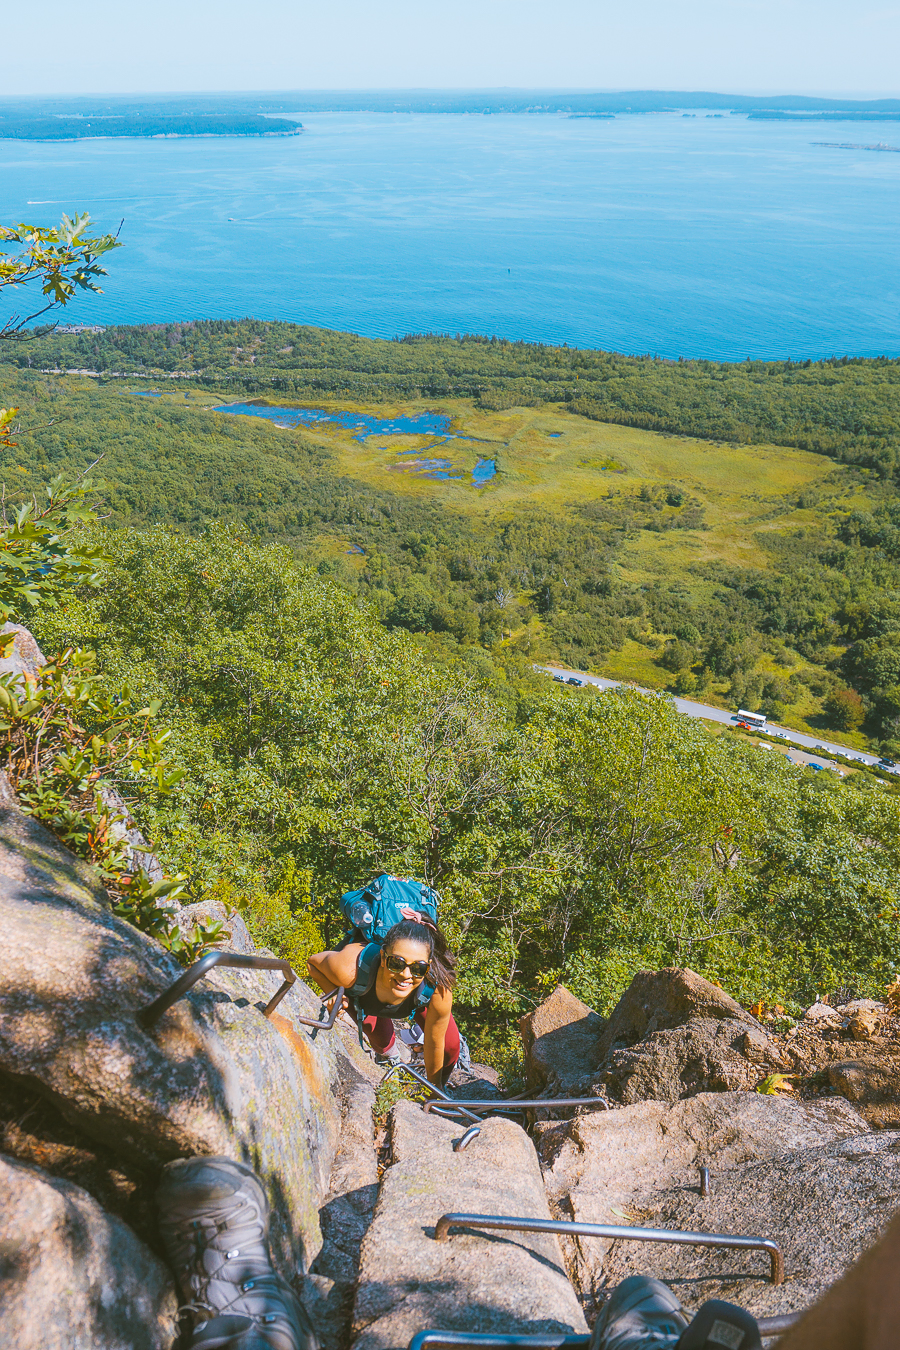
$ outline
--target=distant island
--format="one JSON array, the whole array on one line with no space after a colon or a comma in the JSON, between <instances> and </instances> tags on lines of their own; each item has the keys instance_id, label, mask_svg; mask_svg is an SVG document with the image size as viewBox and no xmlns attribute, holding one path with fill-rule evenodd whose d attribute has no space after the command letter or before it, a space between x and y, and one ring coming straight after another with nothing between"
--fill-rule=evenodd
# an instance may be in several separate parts
<instances>
[{"instance_id":1,"label":"distant island","mask_svg":"<svg viewBox=\"0 0 900 1350\"><path fill-rule=\"evenodd\" d=\"M883 143L868 144L843 142L839 143L833 142L812 142L813 145L830 148L837 148L851 150L861 150L881 152L900 153L900 148Z\"/></svg>"},{"instance_id":2,"label":"distant island","mask_svg":"<svg viewBox=\"0 0 900 1350\"><path fill-rule=\"evenodd\" d=\"M0 138L62 140L101 136L229 135L295 135L303 129L298 119L306 114L328 112L462 114L551 114L594 117L656 113L734 114L766 119L797 120L815 117L883 120L900 118L900 99L839 99L787 94L766 96L699 91L486 88L482 89L309 90L137 95L0 96Z\"/></svg>"},{"instance_id":3,"label":"distant island","mask_svg":"<svg viewBox=\"0 0 900 1350\"><path fill-rule=\"evenodd\" d=\"M793 111L778 109L762 109L749 111L748 118L754 120L775 120L799 122L816 121L888 121L900 120L900 111L883 106L889 101L883 101L875 110L852 107L839 110L821 109L814 109L807 111Z\"/></svg>"},{"instance_id":4,"label":"distant island","mask_svg":"<svg viewBox=\"0 0 900 1350\"><path fill-rule=\"evenodd\" d=\"M223 112L168 113L142 112L61 114L54 113L32 116L0 115L0 138L34 141L68 141L84 139L134 137L151 138L214 136L287 136L301 134L303 127L301 122L255 113Z\"/></svg>"}]
</instances>

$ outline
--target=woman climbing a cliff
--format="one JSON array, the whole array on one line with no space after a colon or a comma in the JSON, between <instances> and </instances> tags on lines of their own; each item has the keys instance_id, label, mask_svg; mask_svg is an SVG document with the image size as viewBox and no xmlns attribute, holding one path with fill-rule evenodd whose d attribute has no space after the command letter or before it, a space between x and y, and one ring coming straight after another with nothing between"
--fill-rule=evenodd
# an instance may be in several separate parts
<instances>
[{"instance_id":1,"label":"woman climbing a cliff","mask_svg":"<svg viewBox=\"0 0 900 1350\"><path fill-rule=\"evenodd\" d=\"M403 1036L412 1042L422 1034L425 1073L431 1082L441 1087L448 1079L460 1056L460 1034L452 1014L455 961L439 928L422 916L417 919L405 918L392 926L380 942L351 941L336 950L322 952L308 958L310 976L324 993L342 986L345 990L345 1006L351 1013L381 1062L396 1062L394 1020L406 1020L414 1036Z\"/></svg>"}]
</instances>

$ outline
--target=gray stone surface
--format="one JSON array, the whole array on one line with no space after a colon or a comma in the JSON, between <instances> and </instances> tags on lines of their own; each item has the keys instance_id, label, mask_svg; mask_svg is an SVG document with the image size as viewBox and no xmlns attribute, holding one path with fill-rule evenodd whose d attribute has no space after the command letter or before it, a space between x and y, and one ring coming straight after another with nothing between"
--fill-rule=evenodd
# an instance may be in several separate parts
<instances>
[{"instance_id":1,"label":"gray stone surface","mask_svg":"<svg viewBox=\"0 0 900 1350\"><path fill-rule=\"evenodd\" d=\"M114 1151L150 1164L199 1153L227 1154L250 1164L263 1177L273 1206L273 1254L287 1274L309 1265L321 1245L318 1210L327 1191L340 1122L336 1092L338 1060L347 1057L340 1037L311 1032L290 1020L300 1012L316 1015L320 1001L301 984L280 1004L277 1020L266 1021L259 1012L281 983L277 973L217 971L169 1011L151 1033L139 1028L134 1013L182 974L179 965L158 944L112 914L98 880L37 823L9 806L0 811L0 926L7 946L0 974L0 1072L47 1097L86 1134Z\"/></svg>"},{"instance_id":2,"label":"gray stone surface","mask_svg":"<svg viewBox=\"0 0 900 1350\"><path fill-rule=\"evenodd\" d=\"M48 1176L35 1168L0 1156L0 1343L15 1350L170 1350L176 1333L177 1300L170 1272L120 1220L105 1213L88 1194L70 1182Z\"/></svg>"},{"instance_id":3,"label":"gray stone surface","mask_svg":"<svg viewBox=\"0 0 900 1350\"><path fill-rule=\"evenodd\" d=\"M343 1096L344 1106L340 1137L332 1171L329 1193L320 1215L324 1245L304 1285L303 1296L323 1350L344 1350L348 1344L359 1265L360 1247L373 1216L378 1190L378 1174L374 1129L375 1090L371 1083L348 1068Z\"/></svg>"},{"instance_id":4,"label":"gray stone surface","mask_svg":"<svg viewBox=\"0 0 900 1350\"><path fill-rule=\"evenodd\" d=\"M538 1091L550 1087L563 1094L571 1083L595 1072L600 1059L601 1040L606 1023L601 1017L562 986L558 986L551 995L520 1022L528 1087Z\"/></svg>"},{"instance_id":5,"label":"gray stone surface","mask_svg":"<svg viewBox=\"0 0 900 1350\"><path fill-rule=\"evenodd\" d=\"M0 629L0 634L16 634L12 645L4 656L0 657L0 676L11 674L30 676L36 676L40 669L47 662L32 634L24 627L7 621Z\"/></svg>"},{"instance_id":6,"label":"gray stone surface","mask_svg":"<svg viewBox=\"0 0 900 1350\"><path fill-rule=\"evenodd\" d=\"M723 1232L755 1232L723 1218L693 1218L690 1224L670 1224L654 1217L661 1196L680 1195L699 1198L698 1167L710 1166L714 1195L724 1194L725 1178L747 1164L765 1166L764 1161L862 1135L868 1127L860 1115L841 1098L804 1102L753 1093L713 1093L673 1103L649 1101L606 1113L595 1112L561 1124L539 1124L535 1128L548 1196L556 1214L583 1222L709 1228L711 1223L726 1223ZM570 1266L588 1308L597 1303L610 1281L607 1256L611 1244L599 1238L573 1240L567 1250ZM656 1274L660 1248L640 1246L638 1259L650 1274Z\"/></svg>"},{"instance_id":7,"label":"gray stone surface","mask_svg":"<svg viewBox=\"0 0 900 1350\"><path fill-rule=\"evenodd\" d=\"M711 1198L702 1201L695 1188L675 1187L642 1206L638 1221L664 1227L773 1237L784 1249L786 1284L775 1288L768 1280L766 1254L620 1242L614 1245L604 1261L603 1281L608 1288L636 1273L649 1273L669 1283L686 1306L695 1307L713 1296L737 1303L761 1317L804 1308L818 1298L885 1231L900 1196L900 1133L869 1134L743 1166L716 1175Z\"/></svg>"},{"instance_id":8,"label":"gray stone surface","mask_svg":"<svg viewBox=\"0 0 900 1350\"><path fill-rule=\"evenodd\" d=\"M453 1153L450 1141L461 1136L459 1126L424 1114L418 1106L402 1101L391 1111L390 1132L392 1161L383 1176L374 1219L362 1244L360 1276L353 1321L355 1350L403 1350L416 1332L431 1327L478 1332L584 1332L585 1326L580 1306L566 1274L558 1242L553 1235L460 1233L439 1244L432 1237L435 1221L445 1212L500 1213L550 1217L534 1146L519 1126L503 1119L489 1120L465 1152Z\"/></svg>"},{"instance_id":9,"label":"gray stone surface","mask_svg":"<svg viewBox=\"0 0 900 1350\"><path fill-rule=\"evenodd\" d=\"M876 1041L852 1046L852 1054L829 1065L827 1070L828 1080L832 1087L860 1110L872 1127L897 1129L900 1125L900 1049L895 1042L888 1045Z\"/></svg>"},{"instance_id":10,"label":"gray stone surface","mask_svg":"<svg viewBox=\"0 0 900 1350\"><path fill-rule=\"evenodd\" d=\"M598 1044L598 1063L614 1050L632 1045L652 1033L682 1026L693 1019L733 1020L760 1030L759 1023L723 990L686 968L666 968L655 972L638 972L612 1012Z\"/></svg>"},{"instance_id":11,"label":"gray stone surface","mask_svg":"<svg viewBox=\"0 0 900 1350\"><path fill-rule=\"evenodd\" d=\"M738 1020L698 1017L679 1027L651 1032L633 1046L611 1051L603 1070L602 1081L610 1098L627 1105L651 1099L673 1101L703 1092L748 1090L756 1086L767 1074L783 1066L779 1049L759 1028L746 1026Z\"/></svg>"},{"instance_id":12,"label":"gray stone surface","mask_svg":"<svg viewBox=\"0 0 900 1350\"><path fill-rule=\"evenodd\" d=\"M221 901L204 901L180 907L173 916L182 934L186 936L199 921L207 926L217 921L224 925L224 936L216 943L217 949L242 954L252 954L257 950L244 921L240 914L228 911Z\"/></svg>"}]
</instances>

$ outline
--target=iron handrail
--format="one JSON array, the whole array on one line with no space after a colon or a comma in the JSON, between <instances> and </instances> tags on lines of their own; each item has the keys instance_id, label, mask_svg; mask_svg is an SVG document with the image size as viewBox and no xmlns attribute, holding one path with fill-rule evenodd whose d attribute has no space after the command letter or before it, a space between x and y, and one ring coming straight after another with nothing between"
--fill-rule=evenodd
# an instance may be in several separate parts
<instances>
[{"instance_id":1,"label":"iron handrail","mask_svg":"<svg viewBox=\"0 0 900 1350\"><path fill-rule=\"evenodd\" d=\"M150 1030L168 1009L178 1001L212 968L220 966L242 969L276 969L281 971L284 981L263 1011L264 1016L269 1017L296 981L298 977L287 960L275 958L218 951L208 952L196 962L169 988L137 1013L136 1020L143 1029ZM341 1007L344 989L340 988L322 996L323 1005L331 996L336 996L328 1017L323 1019L324 1007L318 1020L294 1014L294 1021L323 1030L331 1030Z\"/></svg>"},{"instance_id":2,"label":"iron handrail","mask_svg":"<svg viewBox=\"0 0 900 1350\"><path fill-rule=\"evenodd\" d=\"M444 1103L453 1103L454 1099L406 1063L402 1063L392 1067L385 1076L385 1080L396 1072L404 1071L429 1090ZM463 1107L459 1107L461 1114L466 1115L475 1124L481 1124L480 1118L476 1115ZM429 1103L425 1103L426 1109Z\"/></svg>"},{"instance_id":3,"label":"iron handrail","mask_svg":"<svg viewBox=\"0 0 900 1350\"><path fill-rule=\"evenodd\" d=\"M588 1350L591 1334L544 1333L540 1334L520 1334L472 1333L431 1329L417 1333L409 1343L407 1350L463 1350L478 1347L482 1350L506 1350L511 1347L520 1350ZM764 1339L779 1335L797 1323L807 1310L756 1319L760 1335Z\"/></svg>"},{"instance_id":4,"label":"iron handrail","mask_svg":"<svg viewBox=\"0 0 900 1350\"><path fill-rule=\"evenodd\" d=\"M526 1350L588 1350L591 1335L558 1333L507 1335L492 1333L471 1333L435 1330L427 1330L419 1333L409 1342L408 1350L461 1350L465 1347L479 1347L483 1350L504 1350L508 1347L521 1347Z\"/></svg>"},{"instance_id":5,"label":"iron handrail","mask_svg":"<svg viewBox=\"0 0 900 1350\"><path fill-rule=\"evenodd\" d=\"M528 1110L589 1105L598 1106L607 1111L611 1108L604 1098L596 1097L580 1098L571 1097L567 1098L534 1098L525 1100L496 1098L488 1099L453 1099L445 1106L435 1102L425 1103L425 1112L437 1111L441 1115L445 1110L466 1108L484 1113L495 1111L515 1112Z\"/></svg>"},{"instance_id":6,"label":"iron handrail","mask_svg":"<svg viewBox=\"0 0 900 1350\"><path fill-rule=\"evenodd\" d=\"M436 1241L447 1241L451 1226L567 1234L623 1240L647 1241L726 1248L757 1249L766 1251L770 1259L770 1279L772 1284L779 1285L784 1282L784 1262L781 1248L774 1240L760 1237L701 1233L635 1226L608 1225L558 1220L546 1220L524 1217L451 1213L443 1215L437 1222L434 1235Z\"/></svg>"},{"instance_id":7,"label":"iron handrail","mask_svg":"<svg viewBox=\"0 0 900 1350\"><path fill-rule=\"evenodd\" d=\"M454 1152L464 1151L472 1141L476 1137L481 1134L481 1126L477 1125L471 1125L466 1130L459 1140L453 1142L452 1147Z\"/></svg>"}]
</instances>

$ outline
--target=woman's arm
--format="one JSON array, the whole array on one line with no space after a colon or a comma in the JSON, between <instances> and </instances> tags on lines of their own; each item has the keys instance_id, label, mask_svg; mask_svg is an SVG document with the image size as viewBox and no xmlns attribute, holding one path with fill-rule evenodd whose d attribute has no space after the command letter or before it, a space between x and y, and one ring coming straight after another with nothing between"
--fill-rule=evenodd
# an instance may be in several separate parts
<instances>
[{"instance_id":1,"label":"woman's arm","mask_svg":"<svg viewBox=\"0 0 900 1350\"><path fill-rule=\"evenodd\" d=\"M424 1028L424 1060L426 1075L433 1084L439 1084L440 1075L444 1065L444 1052L446 1031L449 1024L452 1008L452 992L438 988L428 1004Z\"/></svg>"},{"instance_id":2,"label":"woman's arm","mask_svg":"<svg viewBox=\"0 0 900 1350\"><path fill-rule=\"evenodd\" d=\"M309 957L307 963L309 976L323 992L331 992L339 987L349 988L355 983L359 956L363 949L363 944L353 943L337 951L324 951Z\"/></svg>"}]
</instances>

